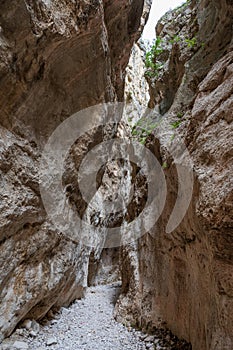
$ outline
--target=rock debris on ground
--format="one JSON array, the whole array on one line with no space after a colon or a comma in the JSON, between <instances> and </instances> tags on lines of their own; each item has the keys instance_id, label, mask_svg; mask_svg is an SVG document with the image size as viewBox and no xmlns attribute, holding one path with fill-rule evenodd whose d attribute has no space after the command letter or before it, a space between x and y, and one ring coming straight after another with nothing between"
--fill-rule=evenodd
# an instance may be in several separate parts
<instances>
[{"instance_id":1,"label":"rock debris on ground","mask_svg":"<svg viewBox=\"0 0 233 350\"><path fill-rule=\"evenodd\" d=\"M159 337L145 335L141 332L131 328L127 328L114 320L113 315L114 304L116 300L119 290L119 286L113 285L88 287L86 297L73 303L69 308L62 308L59 314L57 314L55 319L49 321L43 326L32 320L25 320L10 338L4 340L0 348L0 350L45 350L47 349L56 350L117 350L178 349L190 349L185 347L172 346L167 347L161 346Z\"/></svg>"}]
</instances>

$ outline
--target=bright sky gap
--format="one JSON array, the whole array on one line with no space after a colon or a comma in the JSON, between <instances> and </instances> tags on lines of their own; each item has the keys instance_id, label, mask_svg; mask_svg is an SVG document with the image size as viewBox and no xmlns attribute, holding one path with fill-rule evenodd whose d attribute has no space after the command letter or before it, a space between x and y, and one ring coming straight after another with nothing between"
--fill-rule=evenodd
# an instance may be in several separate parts
<instances>
[{"instance_id":1,"label":"bright sky gap","mask_svg":"<svg viewBox=\"0 0 233 350\"><path fill-rule=\"evenodd\" d=\"M150 11L150 15L147 23L144 29L142 37L144 39L152 41L155 37L155 28L156 24L161 17L169 10L173 9L179 6L185 2L184 0L153 0L152 6Z\"/></svg>"}]
</instances>

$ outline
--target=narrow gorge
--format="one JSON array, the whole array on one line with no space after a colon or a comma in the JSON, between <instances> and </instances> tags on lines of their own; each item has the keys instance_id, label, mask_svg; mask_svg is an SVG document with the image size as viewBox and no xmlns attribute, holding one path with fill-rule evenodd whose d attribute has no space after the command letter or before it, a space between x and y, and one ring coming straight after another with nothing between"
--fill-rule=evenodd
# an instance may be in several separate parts
<instances>
[{"instance_id":1,"label":"narrow gorge","mask_svg":"<svg viewBox=\"0 0 233 350\"><path fill-rule=\"evenodd\" d=\"M141 36L149 17L154 15L149 0L0 0L0 220L0 350L30 349L117 350L229 350L233 349L233 179L233 0L189 0L164 15L156 25L154 42L149 44Z\"/></svg>"}]
</instances>

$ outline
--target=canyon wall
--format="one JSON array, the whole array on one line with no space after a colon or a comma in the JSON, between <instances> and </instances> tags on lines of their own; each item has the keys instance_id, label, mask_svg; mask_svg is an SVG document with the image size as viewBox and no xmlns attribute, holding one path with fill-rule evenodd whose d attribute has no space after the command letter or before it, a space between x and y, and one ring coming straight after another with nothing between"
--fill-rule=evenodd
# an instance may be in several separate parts
<instances>
[{"instance_id":1,"label":"canyon wall","mask_svg":"<svg viewBox=\"0 0 233 350\"><path fill-rule=\"evenodd\" d=\"M10 2L3 0L0 5L0 103L1 107L0 124L0 177L1 181L0 198L0 241L1 245L0 282L0 340L11 333L19 322L25 318L42 319L50 309L69 304L73 300L82 296L87 284L88 267L91 250L57 231L49 220L42 204L39 187L39 176L38 172L41 153L43 146L54 129L63 121L75 112L95 104L123 99L125 70L132 46L143 28L149 9L150 1L136 0L130 1L105 0L101 1L91 0L72 1L62 0L41 1L33 0L14 0ZM85 137L74 146L71 151L64 179L67 190L67 198L76 205L78 211L83 213L85 207L75 191L69 192L75 185L74 175L80 161L90 145L98 143L98 133Z\"/></svg>"},{"instance_id":2,"label":"canyon wall","mask_svg":"<svg viewBox=\"0 0 233 350\"><path fill-rule=\"evenodd\" d=\"M169 12L158 22L156 29L157 35L161 40L157 44L154 60L156 65L154 70L147 69L147 77L150 87L150 95L149 106L159 113L161 122L147 139L146 145L156 156L164 170L168 189L165 206L163 212L153 229L133 244L123 247L121 253L121 262L123 290L115 310L116 318L120 321L153 332L158 328L168 328L176 335L191 343L193 350L230 350L233 346L233 243L232 210L233 188L232 179L233 163L232 159L233 121L233 60L232 29L233 7L232 1L202 0L189 2L177 9ZM166 230L167 224L175 204L178 191L179 181L176 162L170 153L172 145L183 139L192 161L190 169L194 178L192 199L182 222L170 234Z\"/></svg>"}]
</instances>

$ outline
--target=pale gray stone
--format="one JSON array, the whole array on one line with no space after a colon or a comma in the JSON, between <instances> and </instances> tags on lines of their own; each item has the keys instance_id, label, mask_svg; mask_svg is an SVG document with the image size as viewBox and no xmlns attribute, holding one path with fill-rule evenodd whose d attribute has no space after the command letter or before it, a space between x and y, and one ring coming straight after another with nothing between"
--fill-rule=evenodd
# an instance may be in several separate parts
<instances>
[{"instance_id":1,"label":"pale gray stone","mask_svg":"<svg viewBox=\"0 0 233 350\"><path fill-rule=\"evenodd\" d=\"M46 344L46 345L50 346L56 344L57 344L57 339L55 337L51 337L47 339Z\"/></svg>"},{"instance_id":2,"label":"pale gray stone","mask_svg":"<svg viewBox=\"0 0 233 350\"><path fill-rule=\"evenodd\" d=\"M27 350L29 348L27 343L22 341L15 341L13 344L13 348L17 349L18 350Z\"/></svg>"}]
</instances>

